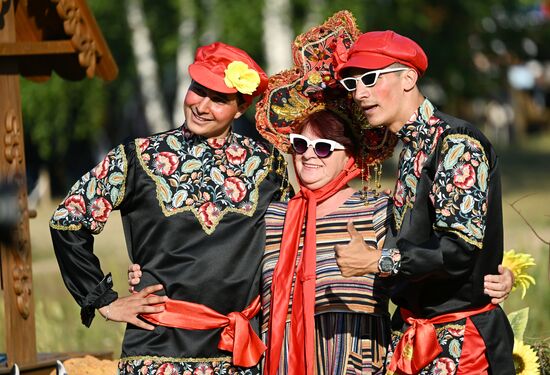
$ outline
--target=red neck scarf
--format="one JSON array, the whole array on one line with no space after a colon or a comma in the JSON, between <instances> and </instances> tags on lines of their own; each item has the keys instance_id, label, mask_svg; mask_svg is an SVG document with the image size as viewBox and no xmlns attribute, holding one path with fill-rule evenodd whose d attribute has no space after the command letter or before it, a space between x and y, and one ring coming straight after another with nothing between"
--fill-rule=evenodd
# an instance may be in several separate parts
<instances>
[{"instance_id":1,"label":"red neck scarf","mask_svg":"<svg viewBox=\"0 0 550 375\"><path fill-rule=\"evenodd\" d=\"M329 183L318 190L312 191L301 185L298 194L291 199L288 204L278 262L275 267L273 275L271 291L271 310L268 329L268 348L266 354L266 365L265 374L270 375L276 374L279 366L281 352L293 278L296 275L292 304L289 361L289 375L297 374L314 375L315 351L314 342L315 338L314 323L316 268L316 205L326 200L342 189L351 180L360 174L360 169L356 167L354 159L350 157L343 171ZM303 223L306 218L305 239L301 257L296 267L296 261Z\"/></svg>"}]
</instances>

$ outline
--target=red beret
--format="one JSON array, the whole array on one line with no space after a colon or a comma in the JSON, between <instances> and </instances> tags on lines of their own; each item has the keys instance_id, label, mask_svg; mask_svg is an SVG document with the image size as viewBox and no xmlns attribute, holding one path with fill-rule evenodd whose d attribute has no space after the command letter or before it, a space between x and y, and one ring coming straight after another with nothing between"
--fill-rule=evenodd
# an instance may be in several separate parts
<instances>
[{"instance_id":1,"label":"red beret","mask_svg":"<svg viewBox=\"0 0 550 375\"><path fill-rule=\"evenodd\" d=\"M372 70L384 68L394 63L400 63L416 70L420 76L424 74L428 66L428 60L426 55L420 46L412 40L389 30L385 31L375 31L362 34L354 43L348 53L347 58L347 62L338 69L338 76L342 76L343 70L354 67Z\"/></svg>"},{"instance_id":2,"label":"red beret","mask_svg":"<svg viewBox=\"0 0 550 375\"><path fill-rule=\"evenodd\" d=\"M188 72L193 80L206 87L217 92L229 94L234 93L241 92L246 100L250 102L254 96L261 94L267 86L268 78L266 74L262 69L247 53L240 49L220 42L216 42L209 45L199 47L196 52L194 64L189 65ZM250 72L255 77L243 82L247 89L251 89L251 93L244 89L238 83L232 87L228 86L226 78L229 65L236 62L241 63L236 75L244 69L244 73Z\"/></svg>"}]
</instances>

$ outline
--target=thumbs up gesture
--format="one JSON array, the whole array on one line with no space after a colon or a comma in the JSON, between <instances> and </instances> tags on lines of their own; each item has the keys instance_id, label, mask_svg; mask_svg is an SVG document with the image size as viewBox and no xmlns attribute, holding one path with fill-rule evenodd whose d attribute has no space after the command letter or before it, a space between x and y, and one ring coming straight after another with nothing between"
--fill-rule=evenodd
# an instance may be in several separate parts
<instances>
[{"instance_id":1,"label":"thumbs up gesture","mask_svg":"<svg viewBox=\"0 0 550 375\"><path fill-rule=\"evenodd\" d=\"M343 277L362 276L371 273L378 273L378 261L381 256L381 250L366 244L361 234L356 229L351 221L348 221L347 229L350 236L350 242L346 245L335 245L335 255L337 264Z\"/></svg>"}]
</instances>

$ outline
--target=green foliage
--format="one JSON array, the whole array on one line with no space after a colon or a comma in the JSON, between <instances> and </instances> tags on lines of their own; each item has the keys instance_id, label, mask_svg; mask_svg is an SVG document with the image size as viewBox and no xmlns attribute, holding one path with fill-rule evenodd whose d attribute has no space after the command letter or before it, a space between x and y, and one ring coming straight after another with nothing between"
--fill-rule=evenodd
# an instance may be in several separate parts
<instances>
[{"instance_id":1,"label":"green foliage","mask_svg":"<svg viewBox=\"0 0 550 375\"><path fill-rule=\"evenodd\" d=\"M532 347L536 352L539 360L540 370L541 375L550 375L550 339L546 339L546 340L533 343Z\"/></svg>"},{"instance_id":2,"label":"green foliage","mask_svg":"<svg viewBox=\"0 0 550 375\"><path fill-rule=\"evenodd\" d=\"M106 98L103 88L103 84L98 80L88 80L77 82L65 81L55 75L45 84L38 84L21 79L21 93L23 100L22 106L25 129L32 143L26 147L35 147L41 160L58 160L66 155L70 142L86 140L95 141L105 119L106 113Z\"/></svg>"},{"instance_id":3,"label":"green foliage","mask_svg":"<svg viewBox=\"0 0 550 375\"><path fill-rule=\"evenodd\" d=\"M180 13L189 12L195 15L193 7L189 6L185 8L180 9L180 4L174 0L166 2L151 4L144 2L144 9L146 13L146 22L150 26L151 38L154 42L155 52L155 56L157 60L159 69L159 75L164 92L167 100L167 104L171 103L176 89L176 70L181 69L185 69L188 67L176 67L176 57L179 44L178 28L181 16ZM186 41L195 45L194 40ZM192 5L192 1L187 1L188 5Z\"/></svg>"},{"instance_id":4,"label":"green foliage","mask_svg":"<svg viewBox=\"0 0 550 375\"><path fill-rule=\"evenodd\" d=\"M548 324L548 312L550 308L549 285L547 281L548 257L548 247L537 247L531 246L529 253L533 254L536 260L537 265L534 269L533 276L538 281L536 285L531 286L523 301L521 298L521 293L512 293L508 299L504 302L504 307L506 311L516 311L529 305L529 320L524 333L524 341L528 343L539 341L550 337L550 327ZM520 243L523 234L529 233L529 229L522 223L517 225L515 242ZM514 227L513 215L505 223L505 228L509 230ZM539 199L537 207L545 207L544 202ZM532 220L532 224L537 225L534 220ZM547 221L545 225L549 225Z\"/></svg>"},{"instance_id":5,"label":"green foliage","mask_svg":"<svg viewBox=\"0 0 550 375\"><path fill-rule=\"evenodd\" d=\"M550 50L543 47L550 36L550 27L525 21L539 3L535 0L486 0L453 0L439 3L428 0L325 0L318 3L324 20L340 9L349 9L355 16L362 31L393 29L418 41L428 53L430 63L425 82L435 82L445 89L444 105L458 115L457 106L467 98L493 95L502 89L507 65L502 62L526 57L521 44L527 36L539 45L539 57L550 59ZM69 142L86 138L93 149L99 133L108 135L109 147L128 137L143 134L143 114L126 16L126 1L94 0L89 3L119 68L119 76L115 82L103 85L98 82L61 83L56 77L44 84L23 83L23 110L31 144L27 145L37 150L41 159L49 163L58 162L60 156L64 156ZM147 22L151 32L166 102L170 106L173 102L177 70L187 68L176 66L176 53L179 45L178 30L182 16L193 17L196 25L195 36L184 42L196 46L210 42L213 35L220 40L243 48L261 64L265 66L262 27L264 1L236 0L231 1L211 0L171 0L159 2L143 2ZM314 0L290 0L291 24L295 34L302 33ZM495 64L496 70L481 73L473 64L473 53L482 53ZM509 56L505 58L495 53L491 46L496 39L505 43ZM487 30L486 23L495 25Z\"/></svg>"},{"instance_id":6,"label":"green foliage","mask_svg":"<svg viewBox=\"0 0 550 375\"><path fill-rule=\"evenodd\" d=\"M513 331L515 339L520 340L518 341L523 341L524 333L526 329L527 325L529 312L529 308L528 307L509 313L507 316Z\"/></svg>"},{"instance_id":7,"label":"green foliage","mask_svg":"<svg viewBox=\"0 0 550 375\"><path fill-rule=\"evenodd\" d=\"M104 83L99 78L77 82L65 81L54 74L47 82L40 84L25 80L21 80L22 109L25 129L30 142L25 147L34 149L43 163L56 165L63 169L62 160L66 157L70 142L86 142L91 145L95 145L102 131L116 134L116 131L110 131L109 127L120 123L123 119L124 102L135 99L136 90L131 76L136 75L128 37L128 29L124 18L123 3L106 0L97 0L89 3L101 28L119 68L119 76L116 83Z\"/></svg>"},{"instance_id":8,"label":"green foliage","mask_svg":"<svg viewBox=\"0 0 550 375\"><path fill-rule=\"evenodd\" d=\"M253 3L248 0L236 0L223 3L224 15L222 22L223 24L220 34L220 40L239 47L246 51L263 66L265 62L263 58L264 49L262 35L262 9L260 1ZM251 5L256 3L256 7Z\"/></svg>"},{"instance_id":9,"label":"green foliage","mask_svg":"<svg viewBox=\"0 0 550 375\"><path fill-rule=\"evenodd\" d=\"M109 142L112 147L131 134L132 125L136 118L135 107L137 107L140 100L136 74L135 62L132 51L130 40L130 32L126 18L125 1L100 0L88 1L88 2L113 56L118 66L119 72L118 76L114 81L105 84L103 93L108 104L106 117L102 127L105 133L110 137Z\"/></svg>"}]
</instances>

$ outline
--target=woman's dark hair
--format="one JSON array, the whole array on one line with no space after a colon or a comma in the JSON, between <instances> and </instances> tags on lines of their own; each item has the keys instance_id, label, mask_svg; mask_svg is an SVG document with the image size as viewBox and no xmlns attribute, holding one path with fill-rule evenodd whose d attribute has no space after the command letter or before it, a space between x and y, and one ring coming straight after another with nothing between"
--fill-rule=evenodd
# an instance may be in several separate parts
<instances>
[{"instance_id":1,"label":"woman's dark hair","mask_svg":"<svg viewBox=\"0 0 550 375\"><path fill-rule=\"evenodd\" d=\"M306 128L310 130L319 137L336 141L343 145L348 153L356 158L357 158L359 151L359 145L355 142L353 133L349 125L341 116L330 110L324 109L313 113L308 116L302 121L297 130L301 132Z\"/></svg>"}]
</instances>

